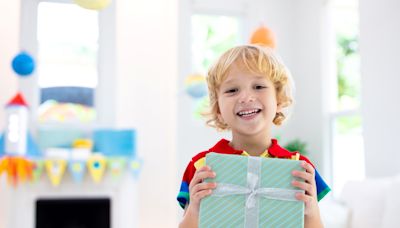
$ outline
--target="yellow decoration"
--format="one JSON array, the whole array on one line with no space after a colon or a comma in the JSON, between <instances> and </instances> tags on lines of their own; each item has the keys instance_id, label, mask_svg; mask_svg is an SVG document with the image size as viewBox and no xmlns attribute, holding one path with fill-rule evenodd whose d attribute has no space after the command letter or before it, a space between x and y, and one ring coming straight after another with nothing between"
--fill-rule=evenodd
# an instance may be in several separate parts
<instances>
[{"instance_id":1,"label":"yellow decoration","mask_svg":"<svg viewBox=\"0 0 400 228\"><path fill-rule=\"evenodd\" d=\"M7 176L8 183L14 186L15 187L18 183L18 181L23 182L27 180L31 180L32 176L33 164L32 162L22 157L16 157L4 156L0 161L0 177L3 172L6 172Z\"/></svg>"},{"instance_id":2,"label":"yellow decoration","mask_svg":"<svg viewBox=\"0 0 400 228\"><path fill-rule=\"evenodd\" d=\"M66 161L61 159L49 159L45 161L45 166L50 180L53 186L58 186L60 183L66 168Z\"/></svg>"},{"instance_id":3,"label":"yellow decoration","mask_svg":"<svg viewBox=\"0 0 400 228\"><path fill-rule=\"evenodd\" d=\"M140 162L135 160L136 161L132 161L131 164L131 168L135 170L141 169L140 168Z\"/></svg>"},{"instance_id":4,"label":"yellow decoration","mask_svg":"<svg viewBox=\"0 0 400 228\"><path fill-rule=\"evenodd\" d=\"M94 182L99 183L101 180L103 176L106 166L106 160L102 155L98 154L94 155L93 155L88 159L87 164L89 171Z\"/></svg>"},{"instance_id":5,"label":"yellow decoration","mask_svg":"<svg viewBox=\"0 0 400 228\"><path fill-rule=\"evenodd\" d=\"M132 173L135 178L138 178L139 174L141 170L142 162L140 159L135 158L135 159L130 161L129 167Z\"/></svg>"},{"instance_id":6,"label":"yellow decoration","mask_svg":"<svg viewBox=\"0 0 400 228\"><path fill-rule=\"evenodd\" d=\"M93 141L89 139L76 139L73 143L73 148L82 148L91 150L93 146Z\"/></svg>"},{"instance_id":7,"label":"yellow decoration","mask_svg":"<svg viewBox=\"0 0 400 228\"><path fill-rule=\"evenodd\" d=\"M111 0L74 0L75 3L80 6L86 9L95 10L100 10L106 8L111 2Z\"/></svg>"},{"instance_id":8,"label":"yellow decoration","mask_svg":"<svg viewBox=\"0 0 400 228\"><path fill-rule=\"evenodd\" d=\"M254 31L250 39L250 43L253 44L260 44L274 49L276 46L275 37L271 30L268 28L264 26L260 26L259 28Z\"/></svg>"}]
</instances>

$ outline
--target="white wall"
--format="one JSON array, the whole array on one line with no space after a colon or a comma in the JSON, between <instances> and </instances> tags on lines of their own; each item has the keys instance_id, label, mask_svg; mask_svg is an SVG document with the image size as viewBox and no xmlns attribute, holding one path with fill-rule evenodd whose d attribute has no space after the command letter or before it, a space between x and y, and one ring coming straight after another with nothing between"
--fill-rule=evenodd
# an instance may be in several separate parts
<instances>
[{"instance_id":1,"label":"white wall","mask_svg":"<svg viewBox=\"0 0 400 228\"><path fill-rule=\"evenodd\" d=\"M362 88L362 110L366 156L366 173L368 177L390 176L400 172L400 154L398 146L400 139L400 135L399 131L400 127L400 107L399 103L400 93L399 87L400 83L400 73L399 69L400 61L399 55L400 51L400 2L396 0L384 0L380 1L368 0L361 0L360 3L360 42L361 64Z\"/></svg>"},{"instance_id":2,"label":"white wall","mask_svg":"<svg viewBox=\"0 0 400 228\"><path fill-rule=\"evenodd\" d=\"M19 50L19 21L20 1L17 0L13 1L0 0L0 35L1 39L0 46L0 132L3 132L5 119L5 112L3 108L6 103L14 96L17 90L17 77L11 69L11 62L13 58ZM9 210L5 206L0 206L0 228L9 228L8 218L10 214ZM0 205L6 205L10 192L8 189L0 188ZM0 187L3 183L2 178L0 178Z\"/></svg>"},{"instance_id":3,"label":"white wall","mask_svg":"<svg viewBox=\"0 0 400 228\"><path fill-rule=\"evenodd\" d=\"M116 75L112 75L115 80L115 127L134 127L137 131L138 154L145 160L139 183L139 202L138 206L139 214L139 227L176 227L177 223L176 219L177 205L175 199L178 187L176 171L176 152L175 148L176 136L176 104L177 56L177 13L178 5L177 0L150 0L146 1L134 0L117 0L116 5L116 63Z\"/></svg>"},{"instance_id":4,"label":"white wall","mask_svg":"<svg viewBox=\"0 0 400 228\"><path fill-rule=\"evenodd\" d=\"M295 103L292 114L287 124L282 131L282 138L288 140L297 138L303 140L308 143L310 153L309 157L317 167L320 173L325 173L324 160L325 149L323 144L325 135L324 122L325 119L323 93L322 89L324 82L328 77L323 66L328 59L327 55L323 55L325 49L327 48L326 41L322 39L325 30L323 30L327 15L323 13L327 10L325 1L319 0L303 0L299 1L293 0L290 5L290 11L285 11L290 14L289 32L287 32L285 41L288 42L291 52L291 58L287 64L292 73L295 84ZM287 15L283 13L279 16L284 19Z\"/></svg>"},{"instance_id":5,"label":"white wall","mask_svg":"<svg viewBox=\"0 0 400 228\"><path fill-rule=\"evenodd\" d=\"M17 77L11 67L11 62L14 57L19 51L19 43L20 1L16 0L11 2L4 0L0 0L0 36L2 41L0 43L0 103L0 133L4 126L5 113L3 108L6 103L14 96L16 92L18 87L17 82Z\"/></svg>"}]
</instances>

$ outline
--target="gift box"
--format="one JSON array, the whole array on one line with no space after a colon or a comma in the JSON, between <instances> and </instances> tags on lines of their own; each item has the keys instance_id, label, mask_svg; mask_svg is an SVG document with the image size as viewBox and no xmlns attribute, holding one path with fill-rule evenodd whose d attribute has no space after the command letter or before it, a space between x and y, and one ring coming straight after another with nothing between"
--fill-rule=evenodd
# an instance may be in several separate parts
<instances>
[{"instance_id":1,"label":"gift box","mask_svg":"<svg viewBox=\"0 0 400 228\"><path fill-rule=\"evenodd\" d=\"M304 203L295 198L295 193L304 191L292 186L291 183L296 178L290 173L294 170L303 170L298 160L294 160L258 157L209 153L206 157L206 163L217 174L216 178L203 180L206 182L217 182L217 187L210 196L203 198L200 205L199 227L209 228L218 227L241 227L245 228L270 227L300 228L304 227Z\"/></svg>"}]
</instances>

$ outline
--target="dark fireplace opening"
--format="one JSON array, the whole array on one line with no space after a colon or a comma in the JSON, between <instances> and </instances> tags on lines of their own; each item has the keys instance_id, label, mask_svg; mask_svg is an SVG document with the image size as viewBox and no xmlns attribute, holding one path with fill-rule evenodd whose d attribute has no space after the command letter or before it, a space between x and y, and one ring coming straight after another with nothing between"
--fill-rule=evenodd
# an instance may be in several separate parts
<instances>
[{"instance_id":1,"label":"dark fireplace opening","mask_svg":"<svg viewBox=\"0 0 400 228\"><path fill-rule=\"evenodd\" d=\"M111 203L109 198L52 198L50 199L39 199L36 201L35 216L35 227L38 228L111 228Z\"/></svg>"}]
</instances>

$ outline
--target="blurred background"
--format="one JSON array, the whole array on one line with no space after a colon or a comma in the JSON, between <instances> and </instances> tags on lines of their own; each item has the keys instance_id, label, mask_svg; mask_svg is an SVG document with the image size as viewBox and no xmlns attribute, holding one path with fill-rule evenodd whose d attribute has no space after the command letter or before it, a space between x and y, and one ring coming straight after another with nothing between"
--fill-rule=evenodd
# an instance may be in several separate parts
<instances>
[{"instance_id":1,"label":"blurred background","mask_svg":"<svg viewBox=\"0 0 400 228\"><path fill-rule=\"evenodd\" d=\"M30 161L57 157L71 165L74 150L60 142L76 143L86 139L93 144L83 161L88 162L96 149L100 147L106 167L100 181L91 180L89 173L96 179L88 163L88 172L78 183L68 171L58 176L59 183L51 182L53 165L42 172L34 183L29 181L10 184L11 166L4 165L0 180L0 228L39 227L38 221L50 216L44 209L39 214L38 209L59 200L60 215L66 215L85 204L67 209L63 203L69 199L93 200L103 205L106 219L93 227L176 227L183 213L176 200L184 170L193 155L211 147L222 137L229 138L231 134L208 128L200 114L206 109L208 102L205 78L208 68L221 53L236 45L262 41L275 48L292 73L295 84L295 103L288 121L282 126L274 129L274 136L288 148L301 151L311 159L333 191L321 204L322 214L327 227L393 227L400 222L395 214L400 208L400 198L386 192L396 188L400 191L400 154L395 144L399 138L400 120L399 92L400 14L400 2L393 0L188 0L112 0L87 1L81 0L0 0L0 134L4 134L0 155L4 158L14 155L7 154L7 134L10 130L10 113L14 112L14 95L20 94L28 108L26 128L28 147L19 154ZM121 155L117 143L128 144L122 157L131 168L121 168L118 179L112 178L111 159ZM367 197L375 203L366 208L361 197ZM103 137L96 137L103 129L107 134ZM114 152L106 153L105 144ZM103 160L97 160L95 169Z\"/></svg>"}]
</instances>

